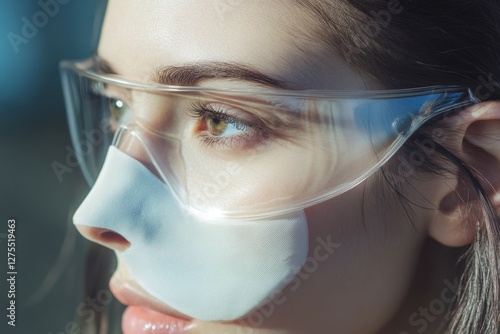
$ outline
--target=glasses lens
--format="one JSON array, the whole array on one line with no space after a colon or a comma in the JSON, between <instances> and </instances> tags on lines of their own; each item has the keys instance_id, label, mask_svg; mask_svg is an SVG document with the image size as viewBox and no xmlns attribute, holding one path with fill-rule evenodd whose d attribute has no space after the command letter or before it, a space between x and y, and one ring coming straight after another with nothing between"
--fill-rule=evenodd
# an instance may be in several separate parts
<instances>
[{"instance_id":1,"label":"glasses lens","mask_svg":"<svg viewBox=\"0 0 500 334\"><path fill-rule=\"evenodd\" d=\"M230 91L167 89L148 89L111 80L67 66L62 68L72 137L86 177L92 183L96 178L112 140L116 134L114 145L127 154L142 162L156 175L172 188L179 201L192 211L219 218L230 217L256 217L279 214L309 206L346 191L365 179L384 163L422 123L435 114L472 103L468 90L414 92L403 96L382 94L352 97L319 97L313 93L308 96L293 96L289 94L245 93Z\"/></svg>"}]
</instances>

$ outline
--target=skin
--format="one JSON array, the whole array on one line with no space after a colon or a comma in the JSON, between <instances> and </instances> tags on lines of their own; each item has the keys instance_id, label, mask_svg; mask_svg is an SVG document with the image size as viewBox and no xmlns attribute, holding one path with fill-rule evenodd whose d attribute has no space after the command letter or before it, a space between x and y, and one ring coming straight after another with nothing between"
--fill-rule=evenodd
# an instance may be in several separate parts
<instances>
[{"instance_id":1,"label":"skin","mask_svg":"<svg viewBox=\"0 0 500 334\"><path fill-rule=\"evenodd\" d=\"M302 276L283 291L280 304L274 304L274 310L256 326L252 317L231 323L213 323L197 321L190 333L253 333L257 334L326 333L376 333L391 320L404 300L412 279L423 244L430 233L443 243L457 246L469 243L474 232L458 227L449 210L444 213L438 209L443 198L453 202L446 207L456 208L455 201L446 196L454 189L454 182L444 185L422 175L416 175L413 185L416 191L408 192L409 198L431 210L419 207L413 210L412 223L377 173L346 193L306 209L310 235L309 256L313 257L318 238L329 238L340 246L313 271ZM98 50L99 55L110 63L117 73L133 80L149 81L152 72L158 67L183 65L188 63L213 61L238 63L250 66L297 89L341 89L364 90L371 85L360 75L354 72L317 41L306 38L302 32L311 28L307 18L298 7L279 1L239 2L233 6L220 1L200 1L154 0L143 2L132 0L110 0ZM290 150L283 156L270 155L258 164L270 172L264 176L263 185L275 181L270 193L262 193L260 184L254 189L247 189L246 199L272 197L291 192L300 193L310 174L293 184L288 183L291 175L300 175L300 170L291 170L290 175L272 174L275 161L297 161L318 148L306 147L301 150ZM128 246L119 240L103 240L95 230L79 227L80 231L87 237L119 252ZM256 88L255 83L211 79L200 86ZM113 279L140 289L124 268L120 265ZM186 166L194 166L202 151L186 156ZM329 157L318 154L318 166L327 166ZM238 178L242 188L253 175L243 175ZM229 205L239 205L237 200ZM196 189L196 184L188 186Z\"/></svg>"}]
</instances>

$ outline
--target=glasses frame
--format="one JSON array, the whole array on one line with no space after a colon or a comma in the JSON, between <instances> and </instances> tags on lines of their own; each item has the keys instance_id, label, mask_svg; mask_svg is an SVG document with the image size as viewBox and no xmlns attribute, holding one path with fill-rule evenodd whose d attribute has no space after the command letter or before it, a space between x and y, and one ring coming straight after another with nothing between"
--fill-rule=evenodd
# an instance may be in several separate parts
<instances>
[{"instance_id":1,"label":"glasses frame","mask_svg":"<svg viewBox=\"0 0 500 334\"><path fill-rule=\"evenodd\" d=\"M338 191L326 192L312 201L304 201L293 206L289 211L294 211L311 206L337 196L351 189L368 178L383 166L404 144L416 130L431 119L482 102L475 97L470 88L458 86L432 86L402 89L380 90L292 90L263 88L253 89L225 89L195 86L180 86L164 85L156 83L131 80L116 74L108 74L100 73L98 67L99 58L95 56L83 61L62 61L60 64L71 136L74 143L78 142L75 116L71 100L70 85L64 71L70 71L82 77L105 84L115 85L127 89L144 91L154 93L171 93L176 94L201 93L222 94L227 97L233 96L242 97L250 97L254 95L261 97L282 97L288 99L318 99L331 100L354 99L387 99L426 96L431 94L435 95L460 94L464 97L462 101L431 110L421 107L419 113L413 116L408 124L393 124L394 128L401 127L398 131L401 135L393 143L394 148L366 172L344 186ZM245 216L246 219L260 219L265 213L255 212L257 213ZM116 135L121 135L121 130L115 134L112 144L116 142ZM76 152L80 146L76 145ZM225 217L215 217L220 219ZM153 161L155 157L151 157Z\"/></svg>"}]
</instances>

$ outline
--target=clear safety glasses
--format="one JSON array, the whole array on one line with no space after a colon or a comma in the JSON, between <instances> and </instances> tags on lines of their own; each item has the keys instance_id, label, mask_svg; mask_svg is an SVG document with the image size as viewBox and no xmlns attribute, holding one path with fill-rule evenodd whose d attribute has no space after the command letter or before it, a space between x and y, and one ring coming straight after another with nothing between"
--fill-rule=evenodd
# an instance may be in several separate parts
<instances>
[{"instance_id":1,"label":"clear safety glasses","mask_svg":"<svg viewBox=\"0 0 500 334\"><path fill-rule=\"evenodd\" d=\"M144 164L155 175L169 186L181 206L191 212L216 219L236 218L257 219L284 214L311 206L343 193L366 179L383 165L423 123L438 115L458 110L478 102L469 89L458 87L437 87L384 91L297 91L262 89L245 90L171 86L130 81L116 75L103 74L98 69L96 57L83 62L62 62L61 67L67 109L72 140L84 174L90 185L95 181L106 156L107 149L111 145Z\"/></svg>"}]
</instances>

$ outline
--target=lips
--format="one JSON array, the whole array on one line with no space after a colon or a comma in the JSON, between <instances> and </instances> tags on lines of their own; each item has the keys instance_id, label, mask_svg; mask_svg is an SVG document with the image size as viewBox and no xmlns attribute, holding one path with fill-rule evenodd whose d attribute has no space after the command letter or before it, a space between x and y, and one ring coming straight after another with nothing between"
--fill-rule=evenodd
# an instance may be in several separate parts
<instances>
[{"instance_id":1,"label":"lips","mask_svg":"<svg viewBox=\"0 0 500 334\"><path fill-rule=\"evenodd\" d=\"M178 334L185 333L194 327L193 319L172 309L148 295L140 288L136 282L125 279L117 271L110 282L110 289L115 297L123 304L129 306L124 313L122 320L122 329L125 334L138 334L147 333L170 334Z\"/></svg>"},{"instance_id":2,"label":"lips","mask_svg":"<svg viewBox=\"0 0 500 334\"><path fill-rule=\"evenodd\" d=\"M140 306L129 306L124 313L122 321L122 329L124 334L140 334L144 333L173 334L179 334L186 333L189 329L193 328L193 323L179 318L157 312L148 308Z\"/></svg>"}]
</instances>

